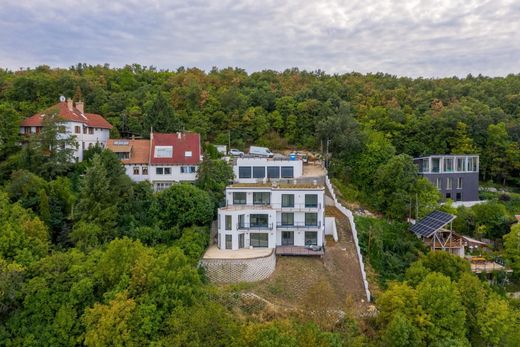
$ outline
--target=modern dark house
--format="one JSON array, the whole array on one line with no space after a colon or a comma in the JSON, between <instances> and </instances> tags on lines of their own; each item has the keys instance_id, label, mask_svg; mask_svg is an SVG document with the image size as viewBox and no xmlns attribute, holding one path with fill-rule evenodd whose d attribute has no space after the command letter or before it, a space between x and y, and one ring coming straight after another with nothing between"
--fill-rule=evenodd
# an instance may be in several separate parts
<instances>
[{"instance_id":1,"label":"modern dark house","mask_svg":"<svg viewBox=\"0 0 520 347\"><path fill-rule=\"evenodd\" d=\"M437 187L443 196L443 200L450 199L454 201L478 201L479 197L478 193L479 187L479 159L478 155L433 155L425 157L415 158L414 163L418 166L419 174L428 179L433 185Z\"/></svg>"}]
</instances>

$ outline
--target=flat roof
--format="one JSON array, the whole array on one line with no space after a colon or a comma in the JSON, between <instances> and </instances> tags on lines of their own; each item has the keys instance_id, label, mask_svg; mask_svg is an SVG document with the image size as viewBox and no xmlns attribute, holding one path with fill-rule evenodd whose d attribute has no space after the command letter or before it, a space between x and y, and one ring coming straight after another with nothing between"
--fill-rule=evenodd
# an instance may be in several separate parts
<instances>
[{"instance_id":1,"label":"flat roof","mask_svg":"<svg viewBox=\"0 0 520 347\"><path fill-rule=\"evenodd\" d=\"M425 156L419 157L415 157L414 160L419 159L433 158L452 157L479 157L479 155L477 154L436 154L434 155Z\"/></svg>"},{"instance_id":2,"label":"flat roof","mask_svg":"<svg viewBox=\"0 0 520 347\"><path fill-rule=\"evenodd\" d=\"M302 189L323 190L325 186L319 185L315 185L311 183L277 183L275 186L271 183L234 183L226 188L257 188L262 189L260 188L279 189Z\"/></svg>"}]
</instances>

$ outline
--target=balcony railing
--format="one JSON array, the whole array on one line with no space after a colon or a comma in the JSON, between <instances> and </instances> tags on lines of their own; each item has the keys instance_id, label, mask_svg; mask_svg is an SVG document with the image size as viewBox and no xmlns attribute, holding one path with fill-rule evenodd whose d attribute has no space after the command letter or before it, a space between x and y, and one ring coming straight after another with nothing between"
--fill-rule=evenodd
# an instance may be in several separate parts
<instances>
[{"instance_id":1,"label":"balcony railing","mask_svg":"<svg viewBox=\"0 0 520 347\"><path fill-rule=\"evenodd\" d=\"M240 230L252 230L250 229L257 230L271 230L273 229L273 225L272 223L262 224L241 223L240 223L237 224L237 229Z\"/></svg>"},{"instance_id":2,"label":"balcony railing","mask_svg":"<svg viewBox=\"0 0 520 347\"><path fill-rule=\"evenodd\" d=\"M255 203L257 204L229 204L225 207L230 207L235 206L238 208L243 209L252 208L250 209L261 208L269 208L275 209L294 210L298 211L313 210L320 210L323 206L320 204L299 204L287 205L279 203L261 204Z\"/></svg>"},{"instance_id":3,"label":"balcony railing","mask_svg":"<svg viewBox=\"0 0 520 347\"><path fill-rule=\"evenodd\" d=\"M309 223L302 222L298 222L296 223L289 224L281 223L277 223L277 228L282 229L303 229L307 228L309 229L320 228L321 226L321 222L313 224Z\"/></svg>"}]
</instances>

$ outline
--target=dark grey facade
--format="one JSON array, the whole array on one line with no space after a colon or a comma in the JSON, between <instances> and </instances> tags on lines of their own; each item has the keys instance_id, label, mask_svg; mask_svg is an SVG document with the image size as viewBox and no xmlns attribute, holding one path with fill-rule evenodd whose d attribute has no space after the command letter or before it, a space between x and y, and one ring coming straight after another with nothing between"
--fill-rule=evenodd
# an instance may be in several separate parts
<instances>
[{"instance_id":1,"label":"dark grey facade","mask_svg":"<svg viewBox=\"0 0 520 347\"><path fill-rule=\"evenodd\" d=\"M454 201L479 201L479 159L477 155L433 155L427 157L415 158L414 161L419 169L419 174L428 179L433 185L437 187L442 195L443 200L450 199Z\"/></svg>"}]
</instances>

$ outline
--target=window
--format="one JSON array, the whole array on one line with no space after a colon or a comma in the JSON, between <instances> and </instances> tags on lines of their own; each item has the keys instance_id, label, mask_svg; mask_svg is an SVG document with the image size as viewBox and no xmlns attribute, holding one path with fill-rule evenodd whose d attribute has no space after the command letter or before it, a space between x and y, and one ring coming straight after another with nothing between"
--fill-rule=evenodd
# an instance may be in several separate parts
<instances>
[{"instance_id":1,"label":"window","mask_svg":"<svg viewBox=\"0 0 520 347\"><path fill-rule=\"evenodd\" d=\"M432 158L431 161L432 161L432 165L431 172L438 173L440 170L440 159L438 158Z\"/></svg>"},{"instance_id":2,"label":"window","mask_svg":"<svg viewBox=\"0 0 520 347\"><path fill-rule=\"evenodd\" d=\"M85 142L82 142L82 148L84 151L85 147Z\"/></svg>"},{"instance_id":3,"label":"window","mask_svg":"<svg viewBox=\"0 0 520 347\"><path fill-rule=\"evenodd\" d=\"M87 134L87 132L88 128L84 126L83 129L83 133L86 134Z\"/></svg>"},{"instance_id":4,"label":"window","mask_svg":"<svg viewBox=\"0 0 520 347\"><path fill-rule=\"evenodd\" d=\"M92 135L93 133L94 135L94 128L89 127L88 129L88 133Z\"/></svg>"},{"instance_id":5,"label":"window","mask_svg":"<svg viewBox=\"0 0 520 347\"><path fill-rule=\"evenodd\" d=\"M183 166L180 167L180 172L183 173L187 173L187 167Z\"/></svg>"},{"instance_id":6,"label":"window","mask_svg":"<svg viewBox=\"0 0 520 347\"><path fill-rule=\"evenodd\" d=\"M453 172L453 158L444 158L444 172Z\"/></svg>"},{"instance_id":7,"label":"window","mask_svg":"<svg viewBox=\"0 0 520 347\"><path fill-rule=\"evenodd\" d=\"M250 226L253 227L268 227L268 215L266 214L251 214L250 217Z\"/></svg>"},{"instance_id":8,"label":"window","mask_svg":"<svg viewBox=\"0 0 520 347\"><path fill-rule=\"evenodd\" d=\"M305 213L305 226L317 226L318 224L318 217L317 213Z\"/></svg>"},{"instance_id":9,"label":"window","mask_svg":"<svg viewBox=\"0 0 520 347\"><path fill-rule=\"evenodd\" d=\"M467 171L465 169L465 158L463 157L458 157L456 160L456 171L461 172Z\"/></svg>"},{"instance_id":10,"label":"window","mask_svg":"<svg viewBox=\"0 0 520 347\"><path fill-rule=\"evenodd\" d=\"M265 178L265 167L253 167L253 178Z\"/></svg>"},{"instance_id":11,"label":"window","mask_svg":"<svg viewBox=\"0 0 520 347\"><path fill-rule=\"evenodd\" d=\"M474 172L478 171L477 170L477 157L468 157L467 160L467 171Z\"/></svg>"},{"instance_id":12,"label":"window","mask_svg":"<svg viewBox=\"0 0 520 347\"><path fill-rule=\"evenodd\" d=\"M192 151L185 151L185 157L192 157Z\"/></svg>"},{"instance_id":13,"label":"window","mask_svg":"<svg viewBox=\"0 0 520 347\"><path fill-rule=\"evenodd\" d=\"M281 225L284 226L293 226L294 224L294 213L282 213L281 216Z\"/></svg>"},{"instance_id":14,"label":"window","mask_svg":"<svg viewBox=\"0 0 520 347\"><path fill-rule=\"evenodd\" d=\"M451 193L446 193L446 199L451 199Z\"/></svg>"},{"instance_id":15,"label":"window","mask_svg":"<svg viewBox=\"0 0 520 347\"><path fill-rule=\"evenodd\" d=\"M67 131L65 126L61 125L58 128L58 132L61 133L66 133ZM30 128L31 127L26 127L26 131L27 129L28 128L29 130L30 133ZM25 132L28 133L27 131Z\"/></svg>"},{"instance_id":16,"label":"window","mask_svg":"<svg viewBox=\"0 0 520 347\"><path fill-rule=\"evenodd\" d=\"M292 167L281 167L281 177L284 178L293 178L294 176L294 168Z\"/></svg>"},{"instance_id":17,"label":"window","mask_svg":"<svg viewBox=\"0 0 520 347\"><path fill-rule=\"evenodd\" d=\"M282 234L282 245L294 245L294 232L292 231L283 231Z\"/></svg>"},{"instance_id":18,"label":"window","mask_svg":"<svg viewBox=\"0 0 520 347\"><path fill-rule=\"evenodd\" d=\"M196 171L197 168L195 166L191 166L189 167L190 169L191 174L192 173L196 173L197 169Z\"/></svg>"},{"instance_id":19,"label":"window","mask_svg":"<svg viewBox=\"0 0 520 347\"><path fill-rule=\"evenodd\" d=\"M282 207L294 207L294 194L282 194Z\"/></svg>"},{"instance_id":20,"label":"window","mask_svg":"<svg viewBox=\"0 0 520 347\"><path fill-rule=\"evenodd\" d=\"M244 192L233 192L233 205L245 205L246 203L246 193Z\"/></svg>"},{"instance_id":21,"label":"window","mask_svg":"<svg viewBox=\"0 0 520 347\"><path fill-rule=\"evenodd\" d=\"M270 204L270 193L268 192L254 192L253 195L253 204L256 205L266 205Z\"/></svg>"},{"instance_id":22,"label":"window","mask_svg":"<svg viewBox=\"0 0 520 347\"><path fill-rule=\"evenodd\" d=\"M133 167L133 174L135 175L139 175L140 173L140 168L138 167Z\"/></svg>"},{"instance_id":23,"label":"window","mask_svg":"<svg viewBox=\"0 0 520 347\"><path fill-rule=\"evenodd\" d=\"M232 216L230 215L226 215L225 218L225 230L232 230Z\"/></svg>"},{"instance_id":24,"label":"window","mask_svg":"<svg viewBox=\"0 0 520 347\"><path fill-rule=\"evenodd\" d=\"M142 174L144 175L148 175L148 168L147 166L143 166L142 169Z\"/></svg>"},{"instance_id":25,"label":"window","mask_svg":"<svg viewBox=\"0 0 520 347\"><path fill-rule=\"evenodd\" d=\"M253 247L260 247L267 248L268 246L268 234L266 233L251 233L250 236L250 245Z\"/></svg>"},{"instance_id":26,"label":"window","mask_svg":"<svg viewBox=\"0 0 520 347\"><path fill-rule=\"evenodd\" d=\"M456 195L456 201L461 201L462 199L462 194L461 192L457 192Z\"/></svg>"},{"instance_id":27,"label":"window","mask_svg":"<svg viewBox=\"0 0 520 347\"><path fill-rule=\"evenodd\" d=\"M318 244L317 236L317 232L313 231L306 231L305 234L305 245L308 246L317 246Z\"/></svg>"},{"instance_id":28,"label":"window","mask_svg":"<svg viewBox=\"0 0 520 347\"><path fill-rule=\"evenodd\" d=\"M88 144L88 149L91 149L93 146L93 144L91 143Z\"/></svg>"},{"instance_id":29,"label":"window","mask_svg":"<svg viewBox=\"0 0 520 347\"><path fill-rule=\"evenodd\" d=\"M421 160L422 163L421 172L429 172L429 159L425 159Z\"/></svg>"},{"instance_id":30,"label":"window","mask_svg":"<svg viewBox=\"0 0 520 347\"><path fill-rule=\"evenodd\" d=\"M171 187L172 183L170 182L157 182L155 185L155 190L158 192L162 191L170 187Z\"/></svg>"},{"instance_id":31,"label":"window","mask_svg":"<svg viewBox=\"0 0 520 347\"><path fill-rule=\"evenodd\" d=\"M154 157L157 158L172 158L173 156L173 147L171 146L155 146L154 151Z\"/></svg>"},{"instance_id":32,"label":"window","mask_svg":"<svg viewBox=\"0 0 520 347\"><path fill-rule=\"evenodd\" d=\"M225 235L225 240L226 246L225 244L225 249L232 249L232 235Z\"/></svg>"},{"instance_id":33,"label":"window","mask_svg":"<svg viewBox=\"0 0 520 347\"><path fill-rule=\"evenodd\" d=\"M244 238L244 234L239 234L239 248L244 248L245 246Z\"/></svg>"},{"instance_id":34,"label":"window","mask_svg":"<svg viewBox=\"0 0 520 347\"><path fill-rule=\"evenodd\" d=\"M170 175L171 173L171 168L169 167L165 167L164 170L164 174L166 175Z\"/></svg>"},{"instance_id":35,"label":"window","mask_svg":"<svg viewBox=\"0 0 520 347\"><path fill-rule=\"evenodd\" d=\"M462 189L463 187L463 179L462 177L458 177L457 182L457 189Z\"/></svg>"},{"instance_id":36,"label":"window","mask_svg":"<svg viewBox=\"0 0 520 347\"><path fill-rule=\"evenodd\" d=\"M276 179L280 178L280 168L277 166L269 167L268 165L267 170L267 178L271 178Z\"/></svg>"},{"instance_id":37,"label":"window","mask_svg":"<svg viewBox=\"0 0 520 347\"><path fill-rule=\"evenodd\" d=\"M239 228L245 228L245 215L239 215L238 218L238 224Z\"/></svg>"},{"instance_id":38,"label":"window","mask_svg":"<svg viewBox=\"0 0 520 347\"><path fill-rule=\"evenodd\" d=\"M306 194L305 197L305 207L308 208L314 208L318 207L318 195L316 194Z\"/></svg>"},{"instance_id":39,"label":"window","mask_svg":"<svg viewBox=\"0 0 520 347\"><path fill-rule=\"evenodd\" d=\"M435 184L436 188L440 190L442 188L441 183L441 178L439 177L436 178L436 182Z\"/></svg>"},{"instance_id":40,"label":"window","mask_svg":"<svg viewBox=\"0 0 520 347\"><path fill-rule=\"evenodd\" d=\"M80 126L75 126L75 132L76 134L80 134L81 132Z\"/></svg>"},{"instance_id":41,"label":"window","mask_svg":"<svg viewBox=\"0 0 520 347\"><path fill-rule=\"evenodd\" d=\"M449 177L448 177L446 181L446 190L451 190L453 187L453 179Z\"/></svg>"},{"instance_id":42,"label":"window","mask_svg":"<svg viewBox=\"0 0 520 347\"><path fill-rule=\"evenodd\" d=\"M156 174L159 175L163 175L164 171L162 167L156 167Z\"/></svg>"},{"instance_id":43,"label":"window","mask_svg":"<svg viewBox=\"0 0 520 347\"><path fill-rule=\"evenodd\" d=\"M252 176L251 171L251 167L239 167L239 178L251 178Z\"/></svg>"}]
</instances>

